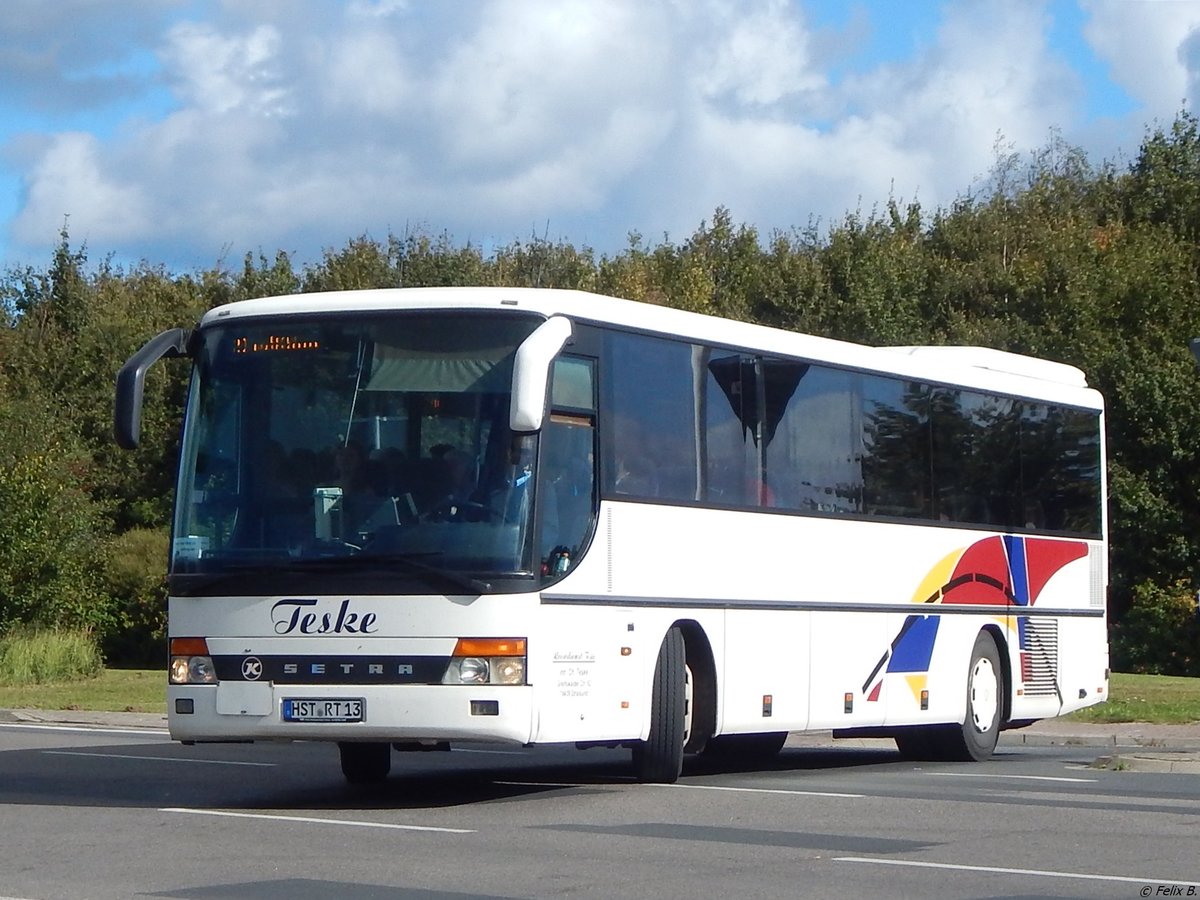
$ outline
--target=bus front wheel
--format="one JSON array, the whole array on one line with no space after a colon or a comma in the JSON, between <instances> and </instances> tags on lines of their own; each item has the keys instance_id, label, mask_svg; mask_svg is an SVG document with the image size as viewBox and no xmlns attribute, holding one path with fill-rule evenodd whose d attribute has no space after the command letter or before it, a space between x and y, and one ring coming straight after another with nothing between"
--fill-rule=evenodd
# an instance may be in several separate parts
<instances>
[{"instance_id":1,"label":"bus front wheel","mask_svg":"<svg viewBox=\"0 0 1200 900\"><path fill-rule=\"evenodd\" d=\"M350 784L368 784L381 782L386 779L391 767L391 745L387 743L363 742L338 742L342 773Z\"/></svg>"},{"instance_id":2,"label":"bus front wheel","mask_svg":"<svg viewBox=\"0 0 1200 900\"><path fill-rule=\"evenodd\" d=\"M904 727L892 733L902 757L910 760L983 761L991 757L997 743L1004 702L1004 683L999 653L994 639L989 633L980 631L973 648L968 674L965 716L963 724Z\"/></svg>"},{"instance_id":3,"label":"bus front wheel","mask_svg":"<svg viewBox=\"0 0 1200 900\"><path fill-rule=\"evenodd\" d=\"M638 743L633 749L633 765L637 779L644 783L674 783L682 772L683 750L687 735L687 691L686 648L681 630L673 626L667 633L659 651L652 684L650 729L647 739Z\"/></svg>"},{"instance_id":4,"label":"bus front wheel","mask_svg":"<svg viewBox=\"0 0 1200 900\"><path fill-rule=\"evenodd\" d=\"M965 719L961 727L949 726L945 746L947 758L962 761L983 761L991 756L997 743L1003 707L1004 683L999 653L994 639L987 631L981 631L977 638L973 649L968 675Z\"/></svg>"}]
</instances>

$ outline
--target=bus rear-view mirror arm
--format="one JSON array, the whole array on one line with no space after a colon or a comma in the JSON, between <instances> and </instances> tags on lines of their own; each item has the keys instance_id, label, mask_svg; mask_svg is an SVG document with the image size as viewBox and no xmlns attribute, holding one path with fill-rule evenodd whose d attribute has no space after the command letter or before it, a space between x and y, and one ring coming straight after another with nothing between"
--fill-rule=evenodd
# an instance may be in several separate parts
<instances>
[{"instance_id":1,"label":"bus rear-view mirror arm","mask_svg":"<svg viewBox=\"0 0 1200 900\"><path fill-rule=\"evenodd\" d=\"M512 398L510 410L510 429L517 434L538 432L542 427L546 409L548 380L552 362L572 335L571 323L566 317L556 315L549 318L522 342L515 354L512 382Z\"/></svg>"},{"instance_id":2,"label":"bus rear-view mirror arm","mask_svg":"<svg viewBox=\"0 0 1200 900\"><path fill-rule=\"evenodd\" d=\"M177 357L186 355L189 333L186 329L174 328L163 332L150 340L123 365L117 374L114 410L114 434L118 445L124 449L133 450L139 445L145 374L149 367L162 357Z\"/></svg>"}]
</instances>

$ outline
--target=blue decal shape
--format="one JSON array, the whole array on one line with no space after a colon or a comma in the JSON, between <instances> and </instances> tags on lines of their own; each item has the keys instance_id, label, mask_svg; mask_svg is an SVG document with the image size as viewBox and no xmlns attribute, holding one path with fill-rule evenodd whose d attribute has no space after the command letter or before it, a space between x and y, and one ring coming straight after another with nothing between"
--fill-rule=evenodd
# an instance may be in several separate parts
<instances>
[{"instance_id":1,"label":"blue decal shape","mask_svg":"<svg viewBox=\"0 0 1200 900\"><path fill-rule=\"evenodd\" d=\"M941 616L928 616L909 616L893 646L892 655L887 667L887 672L924 672L928 671L937 632Z\"/></svg>"},{"instance_id":2,"label":"blue decal shape","mask_svg":"<svg viewBox=\"0 0 1200 900\"><path fill-rule=\"evenodd\" d=\"M1010 535L1003 538L1007 556L1014 603L1023 606L1029 605L1030 597L1024 538Z\"/></svg>"}]
</instances>

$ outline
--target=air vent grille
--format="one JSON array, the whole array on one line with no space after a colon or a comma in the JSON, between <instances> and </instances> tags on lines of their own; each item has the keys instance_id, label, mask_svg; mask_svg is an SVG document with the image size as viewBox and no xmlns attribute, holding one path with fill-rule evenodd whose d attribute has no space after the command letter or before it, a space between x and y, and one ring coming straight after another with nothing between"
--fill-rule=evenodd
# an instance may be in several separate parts
<instances>
[{"instance_id":1,"label":"air vent grille","mask_svg":"<svg viewBox=\"0 0 1200 900\"><path fill-rule=\"evenodd\" d=\"M1055 696L1058 692L1057 684L1058 664L1058 621L1051 619L1030 619L1023 622L1021 646L1021 672L1026 696Z\"/></svg>"}]
</instances>

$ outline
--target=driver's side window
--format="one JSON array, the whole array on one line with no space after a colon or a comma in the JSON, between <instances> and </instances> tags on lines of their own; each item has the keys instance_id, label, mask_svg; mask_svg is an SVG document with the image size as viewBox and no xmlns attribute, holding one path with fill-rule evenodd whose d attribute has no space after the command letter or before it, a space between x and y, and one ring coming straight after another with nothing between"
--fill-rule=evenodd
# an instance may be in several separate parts
<instances>
[{"instance_id":1,"label":"driver's side window","mask_svg":"<svg viewBox=\"0 0 1200 900\"><path fill-rule=\"evenodd\" d=\"M592 530L595 502L595 414L593 362L585 359L564 357L556 361L553 372L551 410L541 436L538 494L538 502L541 509L539 551L544 582L556 580L568 573L581 555Z\"/></svg>"}]
</instances>

